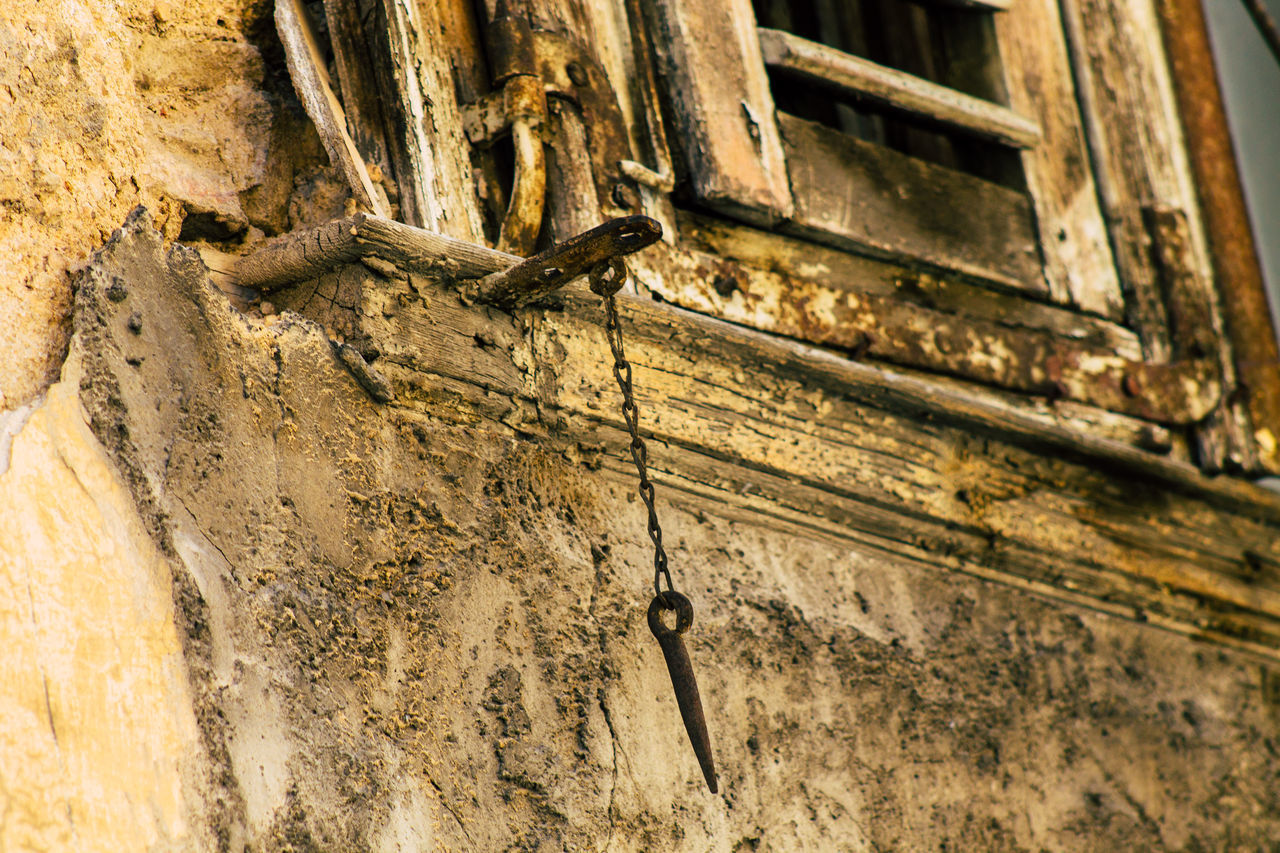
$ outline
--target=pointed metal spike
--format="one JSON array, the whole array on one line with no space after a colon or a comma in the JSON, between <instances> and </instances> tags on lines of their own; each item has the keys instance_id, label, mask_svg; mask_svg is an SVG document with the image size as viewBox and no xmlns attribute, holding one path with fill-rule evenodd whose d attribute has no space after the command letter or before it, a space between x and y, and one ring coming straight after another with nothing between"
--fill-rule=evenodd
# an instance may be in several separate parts
<instances>
[{"instance_id":1,"label":"pointed metal spike","mask_svg":"<svg viewBox=\"0 0 1280 853\"><path fill-rule=\"evenodd\" d=\"M655 597L648 610L648 623L663 652L683 722L708 787L714 795L718 790L712 752L699 692L688 652L681 635L691 626L693 617L692 605L686 597L673 591L666 591ZM661 612L673 609L676 613L676 628L668 628L662 621Z\"/></svg>"}]
</instances>

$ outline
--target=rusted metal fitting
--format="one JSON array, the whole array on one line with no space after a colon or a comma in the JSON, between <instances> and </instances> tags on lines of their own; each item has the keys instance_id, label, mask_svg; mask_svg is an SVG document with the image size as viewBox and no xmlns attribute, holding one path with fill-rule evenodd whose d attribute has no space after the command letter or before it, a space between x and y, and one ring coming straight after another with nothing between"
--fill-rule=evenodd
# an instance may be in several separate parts
<instances>
[{"instance_id":1,"label":"rusted metal fitting","mask_svg":"<svg viewBox=\"0 0 1280 853\"><path fill-rule=\"evenodd\" d=\"M545 89L539 74L537 55L532 28L527 20L508 13L507 3L499 1L495 15L486 32L489 62L494 86L502 89L503 111L503 126L511 129L515 162L513 185L509 204L501 228L498 244L500 250L525 255L533 250L540 229L545 200L545 156L540 135L536 132L548 116Z\"/></svg>"},{"instance_id":2,"label":"rusted metal fitting","mask_svg":"<svg viewBox=\"0 0 1280 853\"><path fill-rule=\"evenodd\" d=\"M654 597L648 609L647 622L663 652L682 719L708 788L713 793L717 793L717 783L709 736L696 680L689 655L681 635L691 627L693 620L693 608L688 598L672 590L667 590ZM676 623L675 628L668 628L661 617L664 611L675 611Z\"/></svg>"},{"instance_id":3,"label":"rusted metal fitting","mask_svg":"<svg viewBox=\"0 0 1280 853\"><path fill-rule=\"evenodd\" d=\"M508 310L550 293L577 277L612 259L633 253L658 241L662 235L661 225L655 220L641 215L616 218L582 233L512 267L482 278L469 288L468 296L475 301L494 305Z\"/></svg>"},{"instance_id":4,"label":"rusted metal fitting","mask_svg":"<svg viewBox=\"0 0 1280 853\"><path fill-rule=\"evenodd\" d=\"M486 29L486 44L493 85L496 89L513 76L522 75L537 76L538 68L531 26L526 19L505 13L505 4L500 3L494 19Z\"/></svg>"},{"instance_id":5,"label":"rusted metal fitting","mask_svg":"<svg viewBox=\"0 0 1280 853\"><path fill-rule=\"evenodd\" d=\"M1142 386L1140 381L1135 373L1131 372L1125 374L1121 383L1122 392L1131 397L1138 397L1142 392Z\"/></svg>"},{"instance_id":6,"label":"rusted metal fitting","mask_svg":"<svg viewBox=\"0 0 1280 853\"><path fill-rule=\"evenodd\" d=\"M534 76L521 74L507 78L503 91L504 109L507 120L513 123L522 120L528 122L531 127L538 127L543 123L547 114L547 105L544 87L540 79Z\"/></svg>"}]
</instances>

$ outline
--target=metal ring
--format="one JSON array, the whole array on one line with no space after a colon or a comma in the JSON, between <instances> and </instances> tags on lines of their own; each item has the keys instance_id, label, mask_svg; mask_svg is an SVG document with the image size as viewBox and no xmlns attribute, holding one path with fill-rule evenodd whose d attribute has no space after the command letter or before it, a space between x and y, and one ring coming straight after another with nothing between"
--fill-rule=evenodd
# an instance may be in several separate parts
<instances>
[{"instance_id":1,"label":"metal ring","mask_svg":"<svg viewBox=\"0 0 1280 853\"><path fill-rule=\"evenodd\" d=\"M693 608L689 599L680 593L670 590L658 594L652 601L648 609L647 619L651 632L657 637L670 633L681 634L688 630L691 626L693 621ZM669 628L662 622L661 613L665 610L674 610L676 614L676 625L674 629Z\"/></svg>"}]
</instances>

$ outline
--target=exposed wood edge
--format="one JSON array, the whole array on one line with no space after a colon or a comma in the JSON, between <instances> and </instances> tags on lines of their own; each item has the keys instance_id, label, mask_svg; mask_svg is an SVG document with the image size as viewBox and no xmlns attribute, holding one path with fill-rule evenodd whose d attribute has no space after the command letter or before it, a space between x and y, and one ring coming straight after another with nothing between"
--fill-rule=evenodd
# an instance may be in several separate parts
<instances>
[{"instance_id":1,"label":"exposed wood edge","mask_svg":"<svg viewBox=\"0 0 1280 853\"><path fill-rule=\"evenodd\" d=\"M935 572L940 566L991 583L1014 588L1037 597L1152 626L1178 634L1232 649L1269 662L1280 661L1280 648L1203 625L1204 617L1161 613L1140 600L1115 601L1104 595L1072 589L1061 584L992 568L978 560L965 559L907 546L892 547L865 532L787 505L772 498L714 486L651 463L651 475L661 495L670 490L710 505L715 512L731 520L755 523L763 516L772 524L780 524L798 534L879 551L895 561L905 561ZM605 455L602 470L624 482L634 482L634 470L627 467L623 458ZM767 481L771 475L751 471L752 483ZM798 487L788 483L790 490Z\"/></svg>"},{"instance_id":2,"label":"exposed wood edge","mask_svg":"<svg viewBox=\"0 0 1280 853\"><path fill-rule=\"evenodd\" d=\"M367 256L374 256L410 272L444 274L456 278L475 278L508 268L522 261L520 257L369 214L358 214L352 217L333 221L309 230L294 232L277 239L260 250L241 258L234 268L238 285L268 292L292 283L316 277L346 263L356 262Z\"/></svg>"},{"instance_id":3,"label":"exposed wood edge","mask_svg":"<svg viewBox=\"0 0 1280 853\"><path fill-rule=\"evenodd\" d=\"M994 12L1007 11L1012 5L1012 0L924 0L929 5L966 9L978 11Z\"/></svg>"},{"instance_id":4,"label":"exposed wood edge","mask_svg":"<svg viewBox=\"0 0 1280 853\"><path fill-rule=\"evenodd\" d=\"M1166 364L1151 364L1119 357L1112 347L1069 340L1047 330L1011 327L994 319L957 315L882 295L837 290L779 272L748 273L740 267L735 271L718 258L671 250L640 262L667 261L654 269L650 288L677 305L761 331L851 352L862 352L879 361L941 373L1027 395L1073 400L1109 411L1163 424L1190 424L1205 418L1222 396L1216 361L1192 358ZM689 274L690 267L718 270L717 279L730 285L724 295L708 277Z\"/></svg>"},{"instance_id":5,"label":"exposed wood edge","mask_svg":"<svg viewBox=\"0 0 1280 853\"><path fill-rule=\"evenodd\" d=\"M964 130L976 135L1018 148L1032 148L1042 136L1037 125L1007 108L780 30L758 28L761 49L765 63L838 88L896 109Z\"/></svg>"},{"instance_id":6,"label":"exposed wood edge","mask_svg":"<svg viewBox=\"0 0 1280 853\"><path fill-rule=\"evenodd\" d=\"M347 129L345 116L340 102L334 91L314 33L298 0L277 0L275 7L275 22L285 52L289 73L304 108L316 127L329 157L343 172L357 202L379 216L386 216L388 212L375 189L365 163Z\"/></svg>"},{"instance_id":7,"label":"exposed wood edge","mask_svg":"<svg viewBox=\"0 0 1280 853\"><path fill-rule=\"evenodd\" d=\"M1204 222L1226 326L1233 347L1238 373L1247 395L1247 403L1261 465L1270 473L1280 473L1280 352L1264 288L1262 274L1245 203L1200 0L1156 0L1160 20Z\"/></svg>"},{"instance_id":8,"label":"exposed wood edge","mask_svg":"<svg viewBox=\"0 0 1280 853\"><path fill-rule=\"evenodd\" d=\"M1135 333L1111 320L1040 301L973 284L956 275L937 276L914 269L906 264L842 251L775 232L768 232L678 209L677 221L682 241L681 248L668 250L672 256L697 257L694 253L718 255L721 264L732 262L830 286L833 290L891 297L907 303L917 302L948 313L996 322L1012 328L1039 329L1070 339L1108 348L1114 355L1133 360L1142 359L1141 343Z\"/></svg>"},{"instance_id":9,"label":"exposed wood edge","mask_svg":"<svg viewBox=\"0 0 1280 853\"><path fill-rule=\"evenodd\" d=\"M1032 450L1054 450L1083 462L1105 466L1147 477L1242 514L1280 522L1280 495L1243 480L1205 476L1196 466L1060 425L1053 425L999 403L877 366L849 360L816 347L780 339L667 304L621 295L617 296L628 332L664 341L679 331L693 352L703 351L720 359L738 357L746 365L790 379L802 377L834 393L885 410L971 429ZM575 311L593 314L599 311L597 298L566 292L565 301Z\"/></svg>"}]
</instances>

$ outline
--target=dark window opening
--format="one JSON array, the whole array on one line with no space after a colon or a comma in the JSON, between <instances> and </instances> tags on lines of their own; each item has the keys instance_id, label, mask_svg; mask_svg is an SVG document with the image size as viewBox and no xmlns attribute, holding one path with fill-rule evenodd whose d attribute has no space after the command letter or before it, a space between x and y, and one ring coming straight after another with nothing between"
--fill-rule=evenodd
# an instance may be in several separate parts
<instances>
[{"instance_id":1,"label":"dark window opening","mask_svg":"<svg viewBox=\"0 0 1280 853\"><path fill-rule=\"evenodd\" d=\"M980 7L952 7L895 0L752 0L758 26L786 32L1000 106L1008 103L996 42L992 10ZM772 66L767 70L776 107L782 112L813 121L855 137L1021 191L1026 185L1017 149L978 137L955 127L883 106L866 97Z\"/></svg>"}]
</instances>

